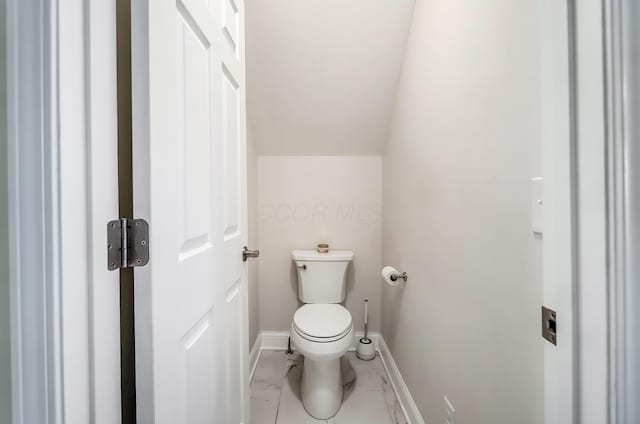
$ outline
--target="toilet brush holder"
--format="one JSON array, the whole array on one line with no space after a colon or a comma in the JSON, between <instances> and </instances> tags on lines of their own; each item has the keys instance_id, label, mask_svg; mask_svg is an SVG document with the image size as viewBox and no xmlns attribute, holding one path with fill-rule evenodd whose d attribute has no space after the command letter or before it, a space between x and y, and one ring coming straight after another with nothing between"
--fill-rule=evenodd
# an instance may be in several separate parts
<instances>
[{"instance_id":1,"label":"toilet brush holder","mask_svg":"<svg viewBox=\"0 0 640 424\"><path fill-rule=\"evenodd\" d=\"M373 360L376 356L375 352L375 348L373 343L371 339L364 337L359 339L356 349L356 354L359 359L367 361Z\"/></svg>"},{"instance_id":2,"label":"toilet brush holder","mask_svg":"<svg viewBox=\"0 0 640 424\"><path fill-rule=\"evenodd\" d=\"M360 338L356 347L356 355L359 359L367 361L375 358L375 349L371 339L368 338L368 300L364 299L364 337Z\"/></svg>"}]
</instances>

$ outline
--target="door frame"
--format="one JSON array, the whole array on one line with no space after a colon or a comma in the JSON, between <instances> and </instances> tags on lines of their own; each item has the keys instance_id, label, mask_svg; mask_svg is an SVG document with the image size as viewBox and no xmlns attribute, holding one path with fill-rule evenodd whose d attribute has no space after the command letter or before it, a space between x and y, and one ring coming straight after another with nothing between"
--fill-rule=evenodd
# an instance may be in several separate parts
<instances>
[{"instance_id":1,"label":"door frame","mask_svg":"<svg viewBox=\"0 0 640 424\"><path fill-rule=\"evenodd\" d=\"M544 303L558 312L558 346L545 343L545 424L595 424L610 423L612 393L610 388L614 378L610 354L612 305L609 301L612 292L609 271L608 221L610 214L608 176L607 130L610 125L606 99L608 75L605 71L605 59L608 48L605 44L605 4L611 0L593 0L556 2L544 0L542 10L550 20L545 21L548 30L543 32L542 72L544 85L542 106L543 138L546 187L545 191L546 225L544 237ZM565 36L566 43L557 42Z\"/></svg>"},{"instance_id":2,"label":"door frame","mask_svg":"<svg viewBox=\"0 0 640 424\"><path fill-rule=\"evenodd\" d=\"M13 420L14 424L75 422L120 423L120 388L118 274L106 272L104 249L106 220L117 217L117 169L103 159L117 156L115 94L115 2L92 2L88 0L7 0L8 139ZM628 371L617 344L626 341L624 305L617 296L631 280L621 278L627 252L619 221L612 219L622 213L625 196L618 173L625 157L612 155L623 146L620 81L629 62L621 61L620 33L612 30L620 21L619 7L633 0L587 0L576 7L576 1L568 0L570 50L573 128L572 147L563 157L571 166L569 208L559 217L571 223L568 278L562 288L563 303L568 306L570 350L563 355L569 365L564 380L545 380L545 392L560 390L571 406L572 422L605 413L610 424L627 404L619 377ZM580 46L593 46L594 39L599 37L602 55L590 54ZM560 363L556 357L545 355L547 373ZM588 33L583 25L597 25L600 31ZM555 246L567 254L567 239ZM588 322L601 317L595 328ZM547 415L547 424L557 423Z\"/></svg>"},{"instance_id":3,"label":"door frame","mask_svg":"<svg viewBox=\"0 0 640 424\"><path fill-rule=\"evenodd\" d=\"M574 300L577 324L575 337L577 347L574 370L576 374L575 415L574 422L586 424L600 424L608 422L609 406L609 358L608 354L609 328L607 235L608 231L606 130L607 126L605 74L604 15L603 0L587 0L573 3L571 28L572 44L572 137L576 145L574 156L575 166L575 243L575 268L577 283Z\"/></svg>"},{"instance_id":4,"label":"door frame","mask_svg":"<svg viewBox=\"0 0 640 424\"><path fill-rule=\"evenodd\" d=\"M12 363L12 412L14 424L79 422L112 424L120 421L119 285L117 273L106 272L106 219L117 219L117 156L115 44L115 2L92 2L88 0L7 0L7 34L8 180Z\"/></svg>"},{"instance_id":5,"label":"door frame","mask_svg":"<svg viewBox=\"0 0 640 424\"><path fill-rule=\"evenodd\" d=\"M640 391L640 379L637 374L640 369L640 343L637 338L640 322L640 290L638 286L640 271L637 259L640 247L640 183L640 149L638 143L640 132L640 121L637 116L640 111L640 61L639 44L640 30L636 24L640 13L640 7L635 0L604 0L604 51L605 95L607 119L606 137L607 171L606 175L607 191L606 208L607 214L608 304L609 308L608 371L609 410L608 423L630 424L640 422L640 406L637 401Z\"/></svg>"},{"instance_id":6,"label":"door frame","mask_svg":"<svg viewBox=\"0 0 640 424\"><path fill-rule=\"evenodd\" d=\"M639 35L637 27L629 23L630 15L621 11L633 4L635 0L566 0L566 31L568 43L565 56L560 42L545 46L561 60L566 60L568 73L558 88L567 88L568 97L556 97L562 90L549 95L562 103L560 109L568 107L568 127L563 129L563 138L545 140L547 166L557 175L567 169L571 171L561 179L562 186L546 187L545 200L550 191L562 205L551 213L550 219L562 219L571 229L569 234L552 234L547 254L560 254L566 259L552 264L549 277L545 276L545 300L559 305L558 317L559 337L569 337L567 345L545 346L545 424L624 424L638 422L640 415L635 400L640 392L639 382L627 378L640 368L640 346L631 342L638 329L629 326L639 320L640 301L624 299L639 271L631 267L633 255L640 244L640 235L629 230L637 227L639 217L631 211L640 204L640 187L631 187L627 182L637 180L640 167L638 151L630 148L638 130L625 118L638 112L640 99L631 97L623 90L630 87L630 75L639 74L637 53L628 48L628 41ZM561 326L569 327L563 336Z\"/></svg>"},{"instance_id":7,"label":"door frame","mask_svg":"<svg viewBox=\"0 0 640 424\"><path fill-rule=\"evenodd\" d=\"M543 271L543 305L557 312L557 346L542 340L544 360L544 410L545 424L576 424L576 403L575 393L578 382L574 366L577 353L576 339L575 298L577 279L575 268L575 231L576 215L574 194L576 190L575 171L576 140L573 136L572 120L572 90L573 72L571 59L574 40L571 33L572 11L573 0L558 1L552 0L540 0L540 66L541 108L540 113L542 157L544 185Z\"/></svg>"}]
</instances>

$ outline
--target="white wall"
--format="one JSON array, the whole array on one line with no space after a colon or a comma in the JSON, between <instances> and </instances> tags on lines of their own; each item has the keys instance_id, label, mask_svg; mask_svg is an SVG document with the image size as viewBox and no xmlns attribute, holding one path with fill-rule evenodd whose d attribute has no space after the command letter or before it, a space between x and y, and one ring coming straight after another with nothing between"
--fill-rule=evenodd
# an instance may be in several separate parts
<instances>
[{"instance_id":1,"label":"white wall","mask_svg":"<svg viewBox=\"0 0 640 424\"><path fill-rule=\"evenodd\" d=\"M255 151L255 147L251 131L248 128L247 135L247 194L248 224L248 247L251 249L259 249L257 218L257 157ZM259 320L259 269L260 259L256 260L250 260L248 263L248 297L249 319L249 348L253 346L260 331Z\"/></svg>"},{"instance_id":2,"label":"white wall","mask_svg":"<svg viewBox=\"0 0 640 424\"><path fill-rule=\"evenodd\" d=\"M252 0L246 2L247 40L247 109L249 121L256 137L256 147L259 155L381 155L388 128L403 51L408 31L414 0L324 0L320 1L298 0Z\"/></svg>"},{"instance_id":3,"label":"white wall","mask_svg":"<svg viewBox=\"0 0 640 424\"><path fill-rule=\"evenodd\" d=\"M11 420L11 393L10 328L10 307L9 284L8 255L8 206L7 191L8 185L7 176L7 144L6 71L6 21L5 12L6 2L2 1L0 5L0 422L8 424Z\"/></svg>"},{"instance_id":4,"label":"white wall","mask_svg":"<svg viewBox=\"0 0 640 424\"><path fill-rule=\"evenodd\" d=\"M379 275L381 264L381 239L382 163L380 157L372 156L357 157L343 156L324 157L318 156L259 156L258 161L258 236L261 250L259 292L260 325L262 330L289 330L293 315L299 306L297 295L297 275L291 257L291 250L303 248L314 248L319 242L328 242L333 249L349 249L355 252L354 261L348 272L346 307L351 311L357 329L362 330L363 299L368 298L371 305L370 314L371 330L378 330L380 325L379 309L381 286Z\"/></svg>"},{"instance_id":5,"label":"white wall","mask_svg":"<svg viewBox=\"0 0 640 424\"><path fill-rule=\"evenodd\" d=\"M540 336L540 307L542 303L541 242L530 233L529 178L540 175L539 99L538 14L536 2L449 0L417 1L384 160L383 260L409 273L409 281L404 288L383 287L382 316L383 335L427 423L444 423L444 396L448 397L457 411L456 422L479 424L511 423L539 424L544 421L543 384L543 342Z\"/></svg>"}]
</instances>

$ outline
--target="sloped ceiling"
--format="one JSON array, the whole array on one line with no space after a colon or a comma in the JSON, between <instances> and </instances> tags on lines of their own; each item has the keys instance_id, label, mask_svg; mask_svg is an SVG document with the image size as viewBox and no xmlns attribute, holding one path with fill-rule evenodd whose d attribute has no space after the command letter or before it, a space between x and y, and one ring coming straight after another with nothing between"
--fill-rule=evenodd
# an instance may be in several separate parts
<instances>
[{"instance_id":1,"label":"sloped ceiling","mask_svg":"<svg viewBox=\"0 0 640 424\"><path fill-rule=\"evenodd\" d=\"M249 132L259 155L381 155L387 131L413 8L413 0L246 0L247 101Z\"/></svg>"}]
</instances>

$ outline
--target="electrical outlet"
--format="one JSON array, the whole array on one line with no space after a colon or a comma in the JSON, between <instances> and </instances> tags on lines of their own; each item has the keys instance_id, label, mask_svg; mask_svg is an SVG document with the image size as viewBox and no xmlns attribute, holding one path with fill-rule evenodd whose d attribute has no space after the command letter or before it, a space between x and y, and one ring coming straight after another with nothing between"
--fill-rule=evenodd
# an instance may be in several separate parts
<instances>
[{"instance_id":1,"label":"electrical outlet","mask_svg":"<svg viewBox=\"0 0 640 424\"><path fill-rule=\"evenodd\" d=\"M455 410L452 405L450 401L448 400L446 396L444 396L445 406L445 415L446 419L445 424L455 424Z\"/></svg>"}]
</instances>

